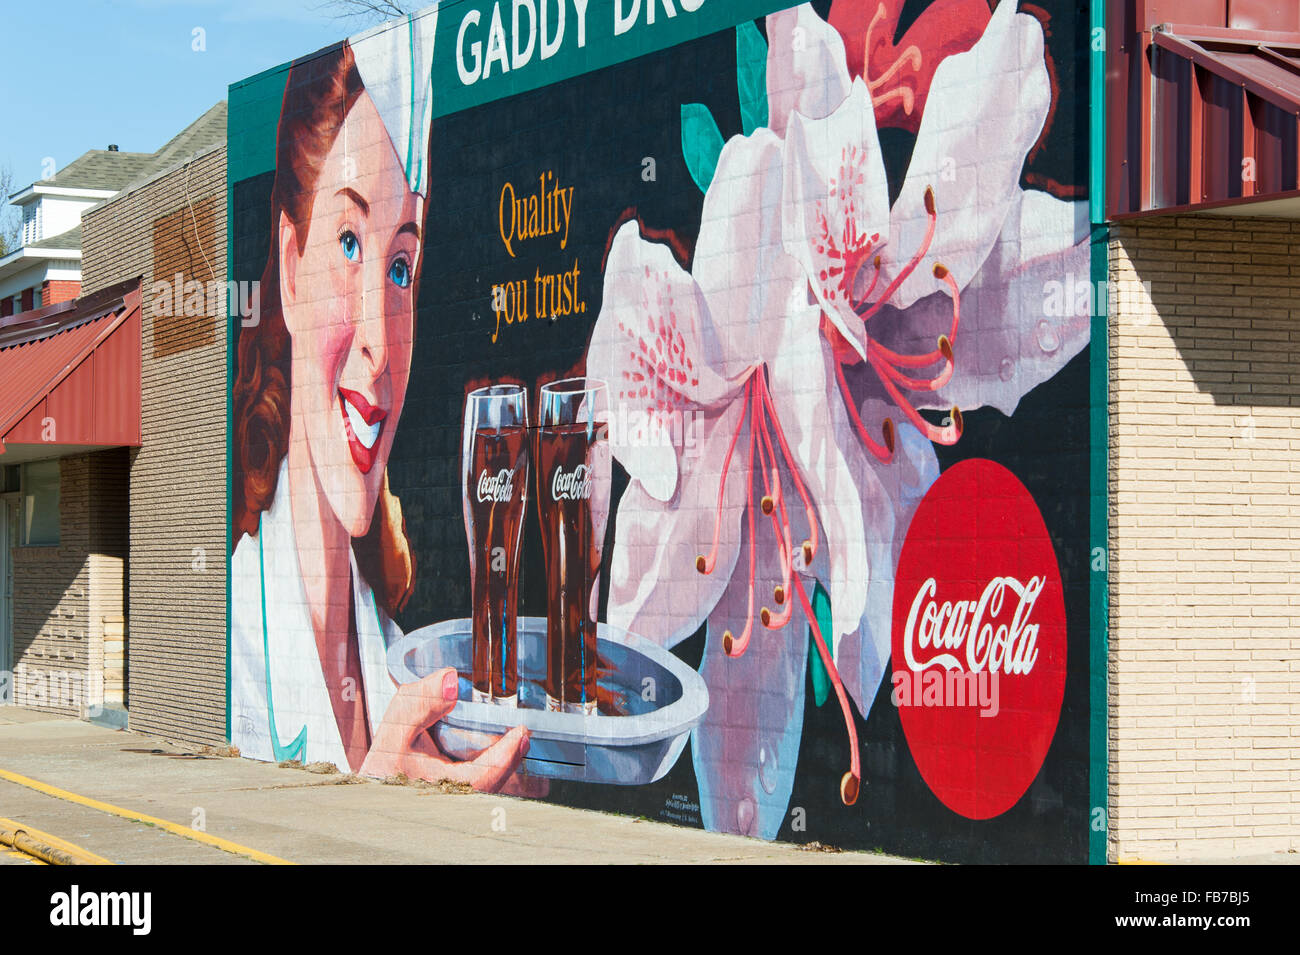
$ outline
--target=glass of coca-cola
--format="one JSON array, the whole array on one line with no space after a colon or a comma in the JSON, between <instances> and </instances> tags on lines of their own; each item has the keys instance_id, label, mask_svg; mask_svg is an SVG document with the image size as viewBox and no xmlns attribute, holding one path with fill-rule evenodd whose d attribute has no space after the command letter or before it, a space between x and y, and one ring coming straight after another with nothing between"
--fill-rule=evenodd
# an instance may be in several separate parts
<instances>
[{"instance_id":1,"label":"glass of coca-cola","mask_svg":"<svg viewBox=\"0 0 1300 955\"><path fill-rule=\"evenodd\" d=\"M464 519L470 559L473 613L472 668L473 700L515 706L518 698L516 619L520 542L529 481L528 402L524 386L501 384L473 390L466 399L462 448Z\"/></svg>"},{"instance_id":2,"label":"glass of coca-cola","mask_svg":"<svg viewBox=\"0 0 1300 955\"><path fill-rule=\"evenodd\" d=\"M546 692L548 709L590 715L597 711L597 617L598 585L609 506L611 476L608 437L608 390L604 380L571 377L541 387L535 470L548 595Z\"/></svg>"}]
</instances>

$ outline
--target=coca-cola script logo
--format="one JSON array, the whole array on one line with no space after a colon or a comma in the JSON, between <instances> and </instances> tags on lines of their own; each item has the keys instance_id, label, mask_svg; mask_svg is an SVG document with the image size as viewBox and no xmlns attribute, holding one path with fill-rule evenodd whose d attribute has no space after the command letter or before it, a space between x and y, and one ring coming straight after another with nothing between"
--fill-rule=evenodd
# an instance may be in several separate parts
<instances>
[{"instance_id":1,"label":"coca-cola script logo","mask_svg":"<svg viewBox=\"0 0 1300 955\"><path fill-rule=\"evenodd\" d=\"M553 474L552 485L552 497L554 501L567 500L583 500L590 499L592 491L591 469L585 464L581 464L566 472L563 468L557 468Z\"/></svg>"},{"instance_id":2,"label":"coca-cola script logo","mask_svg":"<svg viewBox=\"0 0 1300 955\"><path fill-rule=\"evenodd\" d=\"M1011 472L990 460L972 459L955 464L938 479L921 503L907 532L895 579L892 638L892 697L918 770L936 796L952 810L974 820L994 817L1015 806L1038 774L1055 733L1064 692L1066 669L1066 629L1062 583L1053 545L1033 497Z\"/></svg>"},{"instance_id":3,"label":"coca-cola script logo","mask_svg":"<svg viewBox=\"0 0 1300 955\"><path fill-rule=\"evenodd\" d=\"M917 674L932 666L977 672L1025 674L1031 672L1038 657L1036 645L1039 624L1029 622L1032 610L1045 585L1044 576L1036 576L1023 583L1013 577L993 577L978 599L939 602L936 598L937 584L935 577L928 578L917 591L905 625L903 642L904 658L910 671ZM1018 600L1010 620L994 627L993 621L1001 619L1004 598L1009 590ZM917 658L917 649L923 652L931 648L935 652L923 661Z\"/></svg>"},{"instance_id":4,"label":"coca-cola script logo","mask_svg":"<svg viewBox=\"0 0 1300 955\"><path fill-rule=\"evenodd\" d=\"M491 474L485 469L480 473L477 483L477 500L481 503L510 501L513 496L513 482L515 470L502 468L497 474Z\"/></svg>"}]
</instances>

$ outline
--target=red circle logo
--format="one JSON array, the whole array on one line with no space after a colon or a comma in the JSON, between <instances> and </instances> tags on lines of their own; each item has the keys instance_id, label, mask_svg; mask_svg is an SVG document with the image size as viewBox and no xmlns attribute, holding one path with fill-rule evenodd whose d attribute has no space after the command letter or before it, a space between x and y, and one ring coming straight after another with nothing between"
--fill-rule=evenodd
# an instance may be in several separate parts
<instances>
[{"instance_id":1,"label":"red circle logo","mask_svg":"<svg viewBox=\"0 0 1300 955\"><path fill-rule=\"evenodd\" d=\"M971 819L990 819L1013 807L1037 775L1055 733L1064 692L1067 652L1063 591L1054 548L1032 495L1009 470L987 459L968 459L945 470L922 500L908 530L896 572L892 630L892 695L911 752L921 774L935 795L952 810Z\"/></svg>"}]
</instances>

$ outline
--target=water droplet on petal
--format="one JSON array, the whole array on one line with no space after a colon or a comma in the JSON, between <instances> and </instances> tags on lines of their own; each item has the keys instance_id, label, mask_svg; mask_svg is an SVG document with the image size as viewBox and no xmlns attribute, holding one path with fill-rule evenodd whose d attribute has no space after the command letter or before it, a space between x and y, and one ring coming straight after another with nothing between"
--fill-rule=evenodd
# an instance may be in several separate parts
<instances>
[{"instance_id":1,"label":"water droplet on petal","mask_svg":"<svg viewBox=\"0 0 1300 955\"><path fill-rule=\"evenodd\" d=\"M1002 381L1007 382L1013 377L1015 368L1014 363L1010 357L1004 357L1000 363L999 376Z\"/></svg>"},{"instance_id":2,"label":"water droplet on petal","mask_svg":"<svg viewBox=\"0 0 1300 955\"><path fill-rule=\"evenodd\" d=\"M743 796L737 804L737 831L743 835L752 835L756 817L756 807L754 799L749 796Z\"/></svg>"},{"instance_id":3,"label":"water droplet on petal","mask_svg":"<svg viewBox=\"0 0 1300 955\"><path fill-rule=\"evenodd\" d=\"M779 769L775 749L767 744L760 746L759 757L759 767L758 776L761 785L768 794L772 794L775 790L779 774Z\"/></svg>"},{"instance_id":4,"label":"water droplet on petal","mask_svg":"<svg viewBox=\"0 0 1300 955\"><path fill-rule=\"evenodd\" d=\"M1045 319L1040 319L1037 325L1035 335L1038 346L1047 354L1053 354L1060 348L1061 340L1055 327Z\"/></svg>"}]
</instances>

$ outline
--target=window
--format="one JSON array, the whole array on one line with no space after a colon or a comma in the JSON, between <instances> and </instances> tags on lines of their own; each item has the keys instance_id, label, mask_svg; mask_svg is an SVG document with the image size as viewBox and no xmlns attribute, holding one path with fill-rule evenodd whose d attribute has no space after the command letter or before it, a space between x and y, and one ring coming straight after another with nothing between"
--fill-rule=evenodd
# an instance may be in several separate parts
<instances>
[{"instance_id":1,"label":"window","mask_svg":"<svg viewBox=\"0 0 1300 955\"><path fill-rule=\"evenodd\" d=\"M60 534L59 485L61 463L57 460L34 462L22 465L21 486L21 544L27 546L51 546L59 544Z\"/></svg>"},{"instance_id":2,"label":"window","mask_svg":"<svg viewBox=\"0 0 1300 955\"><path fill-rule=\"evenodd\" d=\"M41 202L38 200L23 207L23 245L30 245L42 238L41 229L43 217L41 213Z\"/></svg>"}]
</instances>

